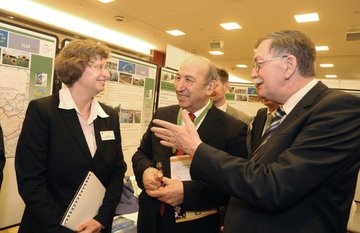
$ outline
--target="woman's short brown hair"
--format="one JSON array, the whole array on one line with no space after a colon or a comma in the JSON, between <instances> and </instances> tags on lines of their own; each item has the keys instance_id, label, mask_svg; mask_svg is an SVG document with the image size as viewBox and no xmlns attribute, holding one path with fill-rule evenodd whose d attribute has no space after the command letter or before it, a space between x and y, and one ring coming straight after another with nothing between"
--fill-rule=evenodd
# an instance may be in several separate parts
<instances>
[{"instance_id":1,"label":"woman's short brown hair","mask_svg":"<svg viewBox=\"0 0 360 233\"><path fill-rule=\"evenodd\" d=\"M57 73L59 79L66 85L70 87L79 79L87 66L91 60L99 58L109 58L110 51L108 47L104 45L94 41L87 39L83 40L78 40L71 42L64 47L56 57L55 62L55 70Z\"/></svg>"}]
</instances>

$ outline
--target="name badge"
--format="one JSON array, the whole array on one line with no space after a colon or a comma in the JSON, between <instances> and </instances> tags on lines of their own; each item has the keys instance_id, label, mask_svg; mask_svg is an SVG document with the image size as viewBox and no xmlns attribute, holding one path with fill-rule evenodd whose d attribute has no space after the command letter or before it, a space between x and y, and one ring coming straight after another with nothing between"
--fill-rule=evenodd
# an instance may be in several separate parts
<instances>
[{"instance_id":1,"label":"name badge","mask_svg":"<svg viewBox=\"0 0 360 233\"><path fill-rule=\"evenodd\" d=\"M115 136L113 131L111 130L107 131L100 131L100 133L102 141L111 140L115 140Z\"/></svg>"}]
</instances>

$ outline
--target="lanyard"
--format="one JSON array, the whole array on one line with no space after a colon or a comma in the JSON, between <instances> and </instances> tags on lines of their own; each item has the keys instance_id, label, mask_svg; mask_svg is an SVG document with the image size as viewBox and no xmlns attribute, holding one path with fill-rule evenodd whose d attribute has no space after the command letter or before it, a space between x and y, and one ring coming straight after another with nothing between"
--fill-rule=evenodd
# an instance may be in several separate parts
<instances>
[{"instance_id":1,"label":"lanyard","mask_svg":"<svg viewBox=\"0 0 360 233\"><path fill-rule=\"evenodd\" d=\"M212 106L213 102L210 100L206 107L194 121L195 122L193 122L196 127L199 123L205 116L209 110ZM182 121L182 114L183 108L180 108L178 112L177 123L177 125L181 125Z\"/></svg>"}]
</instances>

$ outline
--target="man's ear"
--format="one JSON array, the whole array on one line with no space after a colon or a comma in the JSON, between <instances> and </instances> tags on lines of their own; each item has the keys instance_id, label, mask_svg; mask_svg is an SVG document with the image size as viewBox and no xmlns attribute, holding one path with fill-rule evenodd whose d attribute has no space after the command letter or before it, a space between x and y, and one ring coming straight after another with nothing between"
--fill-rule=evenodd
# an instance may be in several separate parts
<instances>
[{"instance_id":1,"label":"man's ear","mask_svg":"<svg viewBox=\"0 0 360 233\"><path fill-rule=\"evenodd\" d=\"M213 93L216 86L216 80L211 80L207 85L206 87L207 91L207 95L209 96Z\"/></svg>"},{"instance_id":2,"label":"man's ear","mask_svg":"<svg viewBox=\"0 0 360 233\"><path fill-rule=\"evenodd\" d=\"M291 77L295 72L297 68L297 60L295 56L294 55L290 55L286 58L286 62L285 65L286 65L284 73L286 81L287 80L291 78Z\"/></svg>"},{"instance_id":3,"label":"man's ear","mask_svg":"<svg viewBox=\"0 0 360 233\"><path fill-rule=\"evenodd\" d=\"M229 84L230 83L226 82L223 84L225 92L229 91L228 90Z\"/></svg>"}]
</instances>

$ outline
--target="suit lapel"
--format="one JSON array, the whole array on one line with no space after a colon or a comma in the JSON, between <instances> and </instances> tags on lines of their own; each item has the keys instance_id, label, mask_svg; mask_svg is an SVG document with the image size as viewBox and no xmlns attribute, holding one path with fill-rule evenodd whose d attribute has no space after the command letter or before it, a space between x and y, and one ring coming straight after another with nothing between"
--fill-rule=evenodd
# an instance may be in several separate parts
<instances>
[{"instance_id":1,"label":"suit lapel","mask_svg":"<svg viewBox=\"0 0 360 233\"><path fill-rule=\"evenodd\" d=\"M74 109L68 110L63 109L59 109L60 113L65 125L67 126L68 130L76 143L77 143L83 152L87 159L92 159L92 157L89 149L83 132L78 118L75 110Z\"/></svg>"},{"instance_id":2,"label":"suit lapel","mask_svg":"<svg viewBox=\"0 0 360 233\"><path fill-rule=\"evenodd\" d=\"M272 135L264 146L262 146L256 154L261 154L269 150L269 144L270 146L277 143L274 141L278 141L280 137L281 137L295 127L293 127L294 122L297 122L298 118L299 118L306 114L306 113L311 106L315 103L318 96L328 89L328 87L323 84L324 83L318 82L296 105L290 113L279 126L273 135ZM263 158L262 157L262 155L258 156L255 156L259 159Z\"/></svg>"},{"instance_id":3,"label":"suit lapel","mask_svg":"<svg viewBox=\"0 0 360 233\"><path fill-rule=\"evenodd\" d=\"M328 89L328 87L323 84L324 83L318 82L296 105L290 113L284 120L280 125L277 131L281 131L284 128L291 127L292 123L298 118L302 116L315 102L318 96Z\"/></svg>"},{"instance_id":4,"label":"suit lapel","mask_svg":"<svg viewBox=\"0 0 360 233\"><path fill-rule=\"evenodd\" d=\"M263 129L267 118L267 112L268 112L267 108L261 108L258 113L254 122L253 128L252 131L253 129L252 135L253 133L252 144L252 150L255 150L257 147L262 136Z\"/></svg>"},{"instance_id":5,"label":"suit lapel","mask_svg":"<svg viewBox=\"0 0 360 233\"><path fill-rule=\"evenodd\" d=\"M176 107L170 109L169 113L170 114L166 116L164 120L171 122L169 123L177 124L178 113L179 113L180 108L177 104ZM173 148L169 147L164 147L165 152L163 153L166 154L170 154L171 157L174 153L172 152L174 151Z\"/></svg>"},{"instance_id":6,"label":"suit lapel","mask_svg":"<svg viewBox=\"0 0 360 233\"><path fill-rule=\"evenodd\" d=\"M207 143L212 136L218 133L218 132L215 131L218 129L218 122L220 122L220 118L218 114L217 115L217 111L222 111L218 109L213 105L209 110L199 128L198 127L198 132L202 141L205 143ZM208 126L210 125L213 127L205 127Z\"/></svg>"},{"instance_id":7,"label":"suit lapel","mask_svg":"<svg viewBox=\"0 0 360 233\"><path fill-rule=\"evenodd\" d=\"M96 142L97 148L94 155L94 158L97 158L97 154L101 152L103 147L103 145L100 133L104 127L103 126L105 121L103 121L103 119L98 116L95 120L94 123L94 130Z\"/></svg>"}]
</instances>

